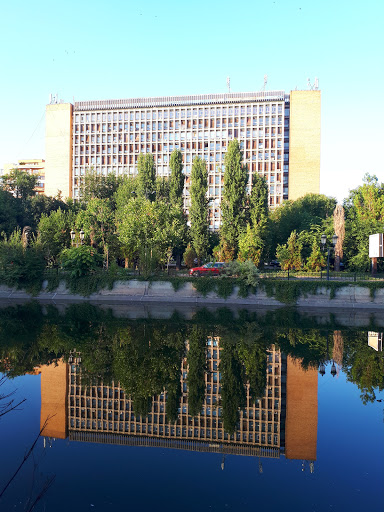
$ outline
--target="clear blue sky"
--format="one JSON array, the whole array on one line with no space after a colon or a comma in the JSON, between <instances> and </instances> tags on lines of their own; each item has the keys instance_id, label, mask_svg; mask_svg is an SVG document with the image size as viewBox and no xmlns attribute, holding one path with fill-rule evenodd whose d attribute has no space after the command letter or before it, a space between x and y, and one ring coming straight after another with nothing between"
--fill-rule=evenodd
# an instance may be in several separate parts
<instances>
[{"instance_id":1,"label":"clear blue sky","mask_svg":"<svg viewBox=\"0 0 384 512\"><path fill-rule=\"evenodd\" d=\"M58 2L20 0L2 4L0 42L1 83L0 169L6 163L25 158L44 157L45 106L51 93L56 93L66 102L85 100L226 92L226 77L230 75L232 91L256 91L262 88L264 74L268 75L267 90L307 89L307 77L313 82L317 76L322 95L322 137L321 192L341 199L348 194L348 190L360 184L364 173L376 174L380 181L384 181L384 167L381 149L384 145L382 88L384 80L383 59L383 24L384 4L383 0L351 1L265 0L176 2L147 0L146 2L85 0Z\"/></svg>"}]
</instances>

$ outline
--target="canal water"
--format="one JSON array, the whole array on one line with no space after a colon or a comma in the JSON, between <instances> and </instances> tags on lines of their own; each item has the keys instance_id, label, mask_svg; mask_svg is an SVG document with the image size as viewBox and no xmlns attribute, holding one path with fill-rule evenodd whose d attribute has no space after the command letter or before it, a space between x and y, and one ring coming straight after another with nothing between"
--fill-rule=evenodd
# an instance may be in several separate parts
<instances>
[{"instance_id":1,"label":"canal water","mask_svg":"<svg viewBox=\"0 0 384 512\"><path fill-rule=\"evenodd\" d=\"M163 511L216 511L293 510L298 511L359 510L382 511L384 500L384 389L383 322L380 314L298 312L290 309L268 310L169 308L165 306L94 306L87 304L45 306L35 303L0 305L0 494L1 511Z\"/></svg>"}]
</instances>

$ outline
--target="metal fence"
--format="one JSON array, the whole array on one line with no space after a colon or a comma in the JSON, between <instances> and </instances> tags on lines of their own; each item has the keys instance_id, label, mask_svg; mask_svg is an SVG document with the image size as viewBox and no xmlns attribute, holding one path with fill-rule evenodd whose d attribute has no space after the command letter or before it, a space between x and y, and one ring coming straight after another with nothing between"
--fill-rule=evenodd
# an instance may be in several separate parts
<instances>
[{"instance_id":1,"label":"metal fence","mask_svg":"<svg viewBox=\"0 0 384 512\"><path fill-rule=\"evenodd\" d=\"M275 270L263 270L260 274L260 278L287 279L323 280L327 280L327 271L315 272L297 271L289 270L291 271ZM341 271L343 272L329 271L329 280L336 281L358 282L363 281L384 281L384 273L379 273L374 276L370 273L366 272L351 272Z\"/></svg>"}]
</instances>

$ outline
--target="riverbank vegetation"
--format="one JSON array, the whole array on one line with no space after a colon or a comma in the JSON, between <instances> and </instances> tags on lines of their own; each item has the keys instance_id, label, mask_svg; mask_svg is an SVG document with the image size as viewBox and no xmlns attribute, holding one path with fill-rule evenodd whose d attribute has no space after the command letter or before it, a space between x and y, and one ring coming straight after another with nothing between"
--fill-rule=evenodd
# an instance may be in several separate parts
<instances>
[{"instance_id":1,"label":"riverbank vegetation","mask_svg":"<svg viewBox=\"0 0 384 512\"><path fill-rule=\"evenodd\" d=\"M155 163L152 154L139 155L137 176L98 175L91 169L82 179L82 197L80 201L64 200L58 192L57 197L34 196L34 177L15 170L2 178L0 193L0 273L5 284L39 290L45 269L63 270L69 281L96 274L98 269L109 270L112 280L117 268L126 268L148 278L159 269L168 269L171 263L179 268L183 258L188 267L209 259L253 265L254 270L249 270L249 280L270 261L278 259L283 269L317 273L326 266L326 253L320 243L321 234L325 234L329 245L334 231L338 236L335 252L331 251L331 265L337 269L341 260L347 270L364 272L369 270L368 239L370 234L384 231L384 185L374 176L366 175L361 186L350 192L343 205L336 205L336 199L312 193L295 201L287 201L271 212L268 207L268 184L262 175L254 175L251 193L248 168L242 162L242 155L238 140L229 143L222 180L224 185L221 207L222 225L218 232L209 231L210 222L217 215L217 205L211 204L206 197L209 178L204 160L195 158L190 177L183 174L182 153L176 149L170 157L170 177L157 177ZM186 186L187 193L185 206L181 195Z\"/></svg>"}]
</instances>

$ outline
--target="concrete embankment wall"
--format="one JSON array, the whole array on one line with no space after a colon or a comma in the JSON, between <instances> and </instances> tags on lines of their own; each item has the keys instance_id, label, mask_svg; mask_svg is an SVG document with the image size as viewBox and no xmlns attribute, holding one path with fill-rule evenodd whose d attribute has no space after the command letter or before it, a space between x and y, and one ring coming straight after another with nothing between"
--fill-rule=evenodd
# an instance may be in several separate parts
<instances>
[{"instance_id":1,"label":"concrete embankment wall","mask_svg":"<svg viewBox=\"0 0 384 512\"><path fill-rule=\"evenodd\" d=\"M273 307L287 306L273 297L269 297L265 291L257 290L255 294L251 294L247 297L239 297L238 288L234 287L233 293L226 299L219 297L216 292L210 292L205 296L197 291L192 282L186 282L178 290L174 290L172 283L164 281L153 282L132 280L130 281L116 281L112 289L103 289L86 297L75 295L67 289L65 283L61 282L58 288L53 293L45 290L47 283L43 283L43 290L34 298L43 301L67 301L116 302L141 302L206 304L247 305ZM316 293L308 293L297 300L296 306L303 308L347 308L384 309L384 289L377 289L373 298L368 287L351 285L346 285L335 290L335 297L331 299L331 291L325 287L319 286ZM32 298L29 294L22 290L12 289L5 286L0 286L0 299L21 299Z\"/></svg>"}]
</instances>

